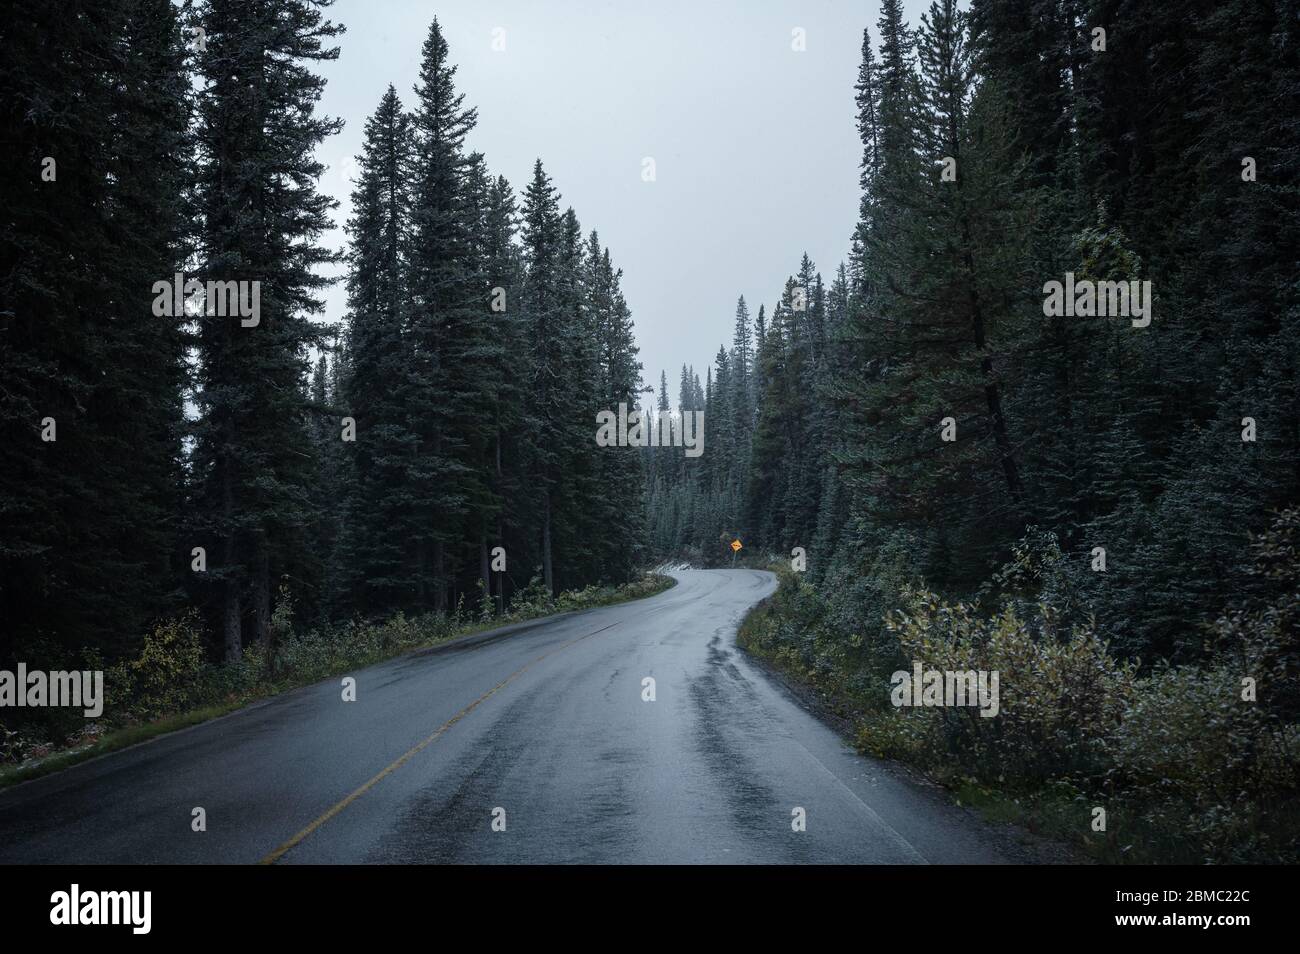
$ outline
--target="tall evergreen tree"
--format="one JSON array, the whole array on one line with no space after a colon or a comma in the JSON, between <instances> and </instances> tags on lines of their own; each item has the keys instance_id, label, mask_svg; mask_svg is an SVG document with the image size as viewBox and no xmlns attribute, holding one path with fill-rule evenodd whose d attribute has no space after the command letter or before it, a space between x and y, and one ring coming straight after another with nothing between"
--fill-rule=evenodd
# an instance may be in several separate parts
<instances>
[{"instance_id":1,"label":"tall evergreen tree","mask_svg":"<svg viewBox=\"0 0 1300 954\"><path fill-rule=\"evenodd\" d=\"M464 96L455 88L455 70L439 22L435 18L425 40L413 119L416 143L412 183L412 220L410 340L413 363L405 408L417 437L412 463L412 476L421 489L412 509L418 604L445 612L452 578L447 556L465 533L466 511L483 484L469 462L479 449L472 443L485 429L471 425L473 437L465 430L466 415L476 418L488 409L472 405L480 383L475 376L486 363L476 351L487 323L488 289L481 287L473 262L473 213L466 181L471 162L464 150L464 139L476 122L476 110L464 106Z\"/></svg>"},{"instance_id":2,"label":"tall evergreen tree","mask_svg":"<svg viewBox=\"0 0 1300 954\"><path fill-rule=\"evenodd\" d=\"M528 529L531 511L524 465L529 439L525 436L527 388L532 376L529 342L529 320L524 307L523 289L524 275L521 253L517 242L518 210L514 193L506 178L497 176L488 189L480 248L482 281L491 294L493 331L499 346L489 353L494 364L491 372L496 391L492 404L493 417L490 453L490 490L497 502L494 527L490 528L493 545L517 554L526 553L535 543ZM486 573L485 592L493 592L489 541L485 539L480 526L480 574ZM499 606L504 606L507 575L496 573L496 593Z\"/></svg>"},{"instance_id":3,"label":"tall evergreen tree","mask_svg":"<svg viewBox=\"0 0 1300 954\"><path fill-rule=\"evenodd\" d=\"M335 201L316 190L322 168L314 150L342 124L313 114L325 81L310 70L313 63L335 59L339 50L326 44L343 31L321 15L328 0L203 0L195 23L205 31L205 48L200 54L198 203L204 214L200 247L203 280L246 283L250 303L254 286L260 290L257 316L211 314L211 301L198 321L199 372L197 444L194 457L196 530L210 546L209 574L221 589L221 629L227 659L241 655L244 608L250 609L252 639L266 643L270 635L273 565L285 561L284 544L310 520L307 489L314 460L305 425L309 348L323 341L322 329L307 317L323 308L317 292L329 282L316 269L338 258L319 243Z\"/></svg>"},{"instance_id":4,"label":"tall evergreen tree","mask_svg":"<svg viewBox=\"0 0 1300 954\"><path fill-rule=\"evenodd\" d=\"M597 355L596 405L600 409L616 412L621 404L634 411L638 404L642 372L629 309L621 289L622 271L614 268L608 248L601 249L596 231L589 235L586 259L588 266L587 288L594 326ZM607 447L599 450L595 498L587 503L597 514L596 558L602 577L617 582L627 581L645 556L644 538L647 531L640 456L636 448Z\"/></svg>"},{"instance_id":5,"label":"tall evergreen tree","mask_svg":"<svg viewBox=\"0 0 1300 954\"><path fill-rule=\"evenodd\" d=\"M349 364L339 403L356 424L356 439L350 446L347 516L339 562L353 608L365 614L414 607L418 568L411 545L416 529L410 522L424 490L415 479L411 465L419 440L404 403L412 372L409 331L410 262L412 221L409 176L415 155L411 122L391 84L367 124L352 198L353 214L347 226L350 235L347 332Z\"/></svg>"},{"instance_id":6,"label":"tall evergreen tree","mask_svg":"<svg viewBox=\"0 0 1300 954\"><path fill-rule=\"evenodd\" d=\"M0 230L0 535L0 663L13 660L14 647L27 647L51 663L72 665L83 646L113 658L133 652L150 621L175 606L179 577L185 320L155 315L151 288L183 268L189 251L190 100L178 10L166 0L108 0L97 4L31 8L7 17L0 57L0 107L5 113L7 174L0 190L7 216Z\"/></svg>"},{"instance_id":7,"label":"tall evergreen tree","mask_svg":"<svg viewBox=\"0 0 1300 954\"><path fill-rule=\"evenodd\" d=\"M557 192L538 159L523 202L522 233L525 264L525 305L529 320L531 359L530 406L536 423L535 436L529 449L528 467L535 478L532 487L540 517L538 548L544 585L553 593L555 585L553 538L556 503L562 476L563 442L569 431L570 420L562 374L567 360L565 349L570 342L560 281L562 231Z\"/></svg>"}]
</instances>

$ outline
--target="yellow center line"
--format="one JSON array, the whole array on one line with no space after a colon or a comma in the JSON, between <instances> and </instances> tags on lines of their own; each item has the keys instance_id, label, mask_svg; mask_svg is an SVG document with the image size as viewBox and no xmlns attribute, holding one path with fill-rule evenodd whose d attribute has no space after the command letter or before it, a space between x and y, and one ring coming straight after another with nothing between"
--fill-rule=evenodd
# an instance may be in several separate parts
<instances>
[{"instance_id":1,"label":"yellow center line","mask_svg":"<svg viewBox=\"0 0 1300 954\"><path fill-rule=\"evenodd\" d=\"M273 864L327 822L340 813L350 804L443 735L453 726L490 697L539 662L579 642L616 626L617 622L569 641L537 657L511 674L458 712L426 738L418 743L377 774L326 811L296 834L258 862L261 866Z\"/></svg>"}]
</instances>

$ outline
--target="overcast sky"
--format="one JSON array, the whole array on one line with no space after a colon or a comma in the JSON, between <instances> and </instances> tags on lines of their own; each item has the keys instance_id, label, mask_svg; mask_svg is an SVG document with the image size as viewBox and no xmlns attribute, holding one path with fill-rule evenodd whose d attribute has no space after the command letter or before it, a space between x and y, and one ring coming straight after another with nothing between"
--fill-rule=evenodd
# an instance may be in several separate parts
<instances>
[{"instance_id":1,"label":"overcast sky","mask_svg":"<svg viewBox=\"0 0 1300 954\"><path fill-rule=\"evenodd\" d=\"M594 227L624 273L623 288L633 313L646 382L655 384L666 369L674 404L681 364L693 364L702 379L720 344L731 340L736 299L743 292L754 314L760 302L771 307L806 250L829 283L846 251L857 214L859 148L853 98L863 25L875 31L879 0L681 0L582 2L572 0L338 0L327 15L346 26L339 59L320 69L329 80L319 109L346 122L345 130L322 147L321 156L329 167L321 186L342 202L329 243L340 248L363 125L391 81L410 109L424 39L433 16L438 16L458 70L457 84L479 116L467 145L484 153L489 167L522 192L538 156L587 233ZM341 283L328 292L326 317L339 320L346 310ZM906 7L913 26L928 2L909 0ZM656 182L641 178L644 158L655 161ZM804 30L806 50L792 50L794 29ZM496 30L504 30L504 51L492 49Z\"/></svg>"}]
</instances>

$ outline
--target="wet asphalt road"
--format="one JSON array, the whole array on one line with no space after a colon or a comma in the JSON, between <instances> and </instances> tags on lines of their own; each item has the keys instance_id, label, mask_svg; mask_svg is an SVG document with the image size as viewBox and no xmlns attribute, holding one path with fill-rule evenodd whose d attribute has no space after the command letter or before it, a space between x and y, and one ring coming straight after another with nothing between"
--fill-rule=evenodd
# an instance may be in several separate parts
<instances>
[{"instance_id":1,"label":"wet asphalt road","mask_svg":"<svg viewBox=\"0 0 1300 954\"><path fill-rule=\"evenodd\" d=\"M734 632L746 609L774 590L772 575L750 569L677 572L678 586L652 598L525 625L504 636L440 647L356 672L357 701L344 703L338 679L308 687L213 721L0 793L0 863L350 863L373 862L460 863L951 863L1004 861L969 815L857 754L734 647ZM207 831L191 831L192 808L206 809ZM792 831L793 809L805 809L806 831ZM642 699L644 678L655 679L655 702ZM505 831L493 831L494 809L504 809Z\"/></svg>"}]
</instances>

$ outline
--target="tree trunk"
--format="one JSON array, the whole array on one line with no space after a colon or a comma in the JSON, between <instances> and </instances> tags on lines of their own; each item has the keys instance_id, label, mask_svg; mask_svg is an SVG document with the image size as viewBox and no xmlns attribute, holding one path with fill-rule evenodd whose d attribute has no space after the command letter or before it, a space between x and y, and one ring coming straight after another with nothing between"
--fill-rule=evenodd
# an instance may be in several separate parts
<instances>
[{"instance_id":1,"label":"tree trunk","mask_svg":"<svg viewBox=\"0 0 1300 954\"><path fill-rule=\"evenodd\" d=\"M497 593L498 615L504 615L504 588L505 570L497 572ZM498 516L497 529L497 538L498 544L503 546L503 542L505 538L503 520L500 516Z\"/></svg>"},{"instance_id":2,"label":"tree trunk","mask_svg":"<svg viewBox=\"0 0 1300 954\"><path fill-rule=\"evenodd\" d=\"M985 381L984 391L1003 471L1012 498L1019 500L1021 487L1014 451L1008 433L1000 399L1000 392L991 357L986 349L986 335L972 251L972 238L966 206L961 196L962 177L959 171L956 182L962 231L963 262L967 275L967 286L973 337L975 345L982 355L980 365ZM957 155L957 148L952 144L953 156Z\"/></svg>"},{"instance_id":3,"label":"tree trunk","mask_svg":"<svg viewBox=\"0 0 1300 954\"><path fill-rule=\"evenodd\" d=\"M241 607L238 581L232 578L227 578L224 583L223 606L223 628L225 652L225 661L230 662L238 662L242 655L241 628ZM233 548L227 545L227 554L230 555Z\"/></svg>"},{"instance_id":4,"label":"tree trunk","mask_svg":"<svg viewBox=\"0 0 1300 954\"><path fill-rule=\"evenodd\" d=\"M422 538L417 542L415 555L417 571L415 600L420 612L425 611L430 604L429 595L428 570L428 541Z\"/></svg>"},{"instance_id":5,"label":"tree trunk","mask_svg":"<svg viewBox=\"0 0 1300 954\"><path fill-rule=\"evenodd\" d=\"M544 583L550 595L554 595L554 584L552 558L551 525L551 498L549 489L544 493L543 500L542 554Z\"/></svg>"},{"instance_id":6,"label":"tree trunk","mask_svg":"<svg viewBox=\"0 0 1300 954\"><path fill-rule=\"evenodd\" d=\"M223 522L227 530L223 548L223 629L225 656L226 662L236 662L242 657L240 584L233 570L236 560L236 544L234 530L230 529L233 516L233 489L228 458L223 458L220 465L222 473L221 484Z\"/></svg>"},{"instance_id":7,"label":"tree trunk","mask_svg":"<svg viewBox=\"0 0 1300 954\"><path fill-rule=\"evenodd\" d=\"M498 423L495 438L495 488L498 493L503 495L502 436L501 428ZM499 571L497 581L497 605L498 615L504 615L504 571ZM500 508L497 515L496 539L499 546L504 546L504 519Z\"/></svg>"},{"instance_id":8,"label":"tree trunk","mask_svg":"<svg viewBox=\"0 0 1300 954\"><path fill-rule=\"evenodd\" d=\"M254 640L270 652L274 647L270 646L271 597L269 575L269 559L265 537L259 533L255 539L255 548L252 565L253 606L255 622Z\"/></svg>"},{"instance_id":9,"label":"tree trunk","mask_svg":"<svg viewBox=\"0 0 1300 954\"><path fill-rule=\"evenodd\" d=\"M434 541L433 552L432 583L434 587L434 610L440 613L446 613L448 608L447 597L447 591L444 580L445 554L445 543L441 540Z\"/></svg>"}]
</instances>

